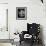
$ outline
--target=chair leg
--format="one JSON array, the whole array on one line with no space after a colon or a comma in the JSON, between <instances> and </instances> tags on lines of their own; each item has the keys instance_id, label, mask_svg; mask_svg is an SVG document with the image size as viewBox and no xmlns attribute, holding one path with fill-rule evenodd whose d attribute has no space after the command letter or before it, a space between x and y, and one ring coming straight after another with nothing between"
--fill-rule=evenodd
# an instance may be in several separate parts
<instances>
[{"instance_id":1,"label":"chair leg","mask_svg":"<svg viewBox=\"0 0 46 46\"><path fill-rule=\"evenodd\" d=\"M31 45L29 46L33 46L34 42L32 38Z\"/></svg>"},{"instance_id":2,"label":"chair leg","mask_svg":"<svg viewBox=\"0 0 46 46\"><path fill-rule=\"evenodd\" d=\"M21 42L20 40L20 44L21 46Z\"/></svg>"}]
</instances>

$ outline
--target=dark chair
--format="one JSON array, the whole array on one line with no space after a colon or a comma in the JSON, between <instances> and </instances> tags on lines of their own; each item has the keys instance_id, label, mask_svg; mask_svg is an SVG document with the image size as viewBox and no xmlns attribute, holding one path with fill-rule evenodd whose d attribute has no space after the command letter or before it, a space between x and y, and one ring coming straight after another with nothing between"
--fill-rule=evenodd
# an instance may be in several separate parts
<instances>
[{"instance_id":1,"label":"dark chair","mask_svg":"<svg viewBox=\"0 0 46 46\"><path fill-rule=\"evenodd\" d=\"M40 24L35 24L37 23L28 24L27 22L27 30L30 35L32 35L33 41L37 41L39 44L39 38L40 28Z\"/></svg>"},{"instance_id":2,"label":"dark chair","mask_svg":"<svg viewBox=\"0 0 46 46\"><path fill-rule=\"evenodd\" d=\"M32 35L32 38L28 41L31 41L32 45L34 42L38 42L39 44L39 38L40 28L40 24L33 23L31 24L27 23L27 31L22 31L22 34L18 35L20 36L20 45L23 40L24 42L24 35L27 34Z\"/></svg>"}]
</instances>

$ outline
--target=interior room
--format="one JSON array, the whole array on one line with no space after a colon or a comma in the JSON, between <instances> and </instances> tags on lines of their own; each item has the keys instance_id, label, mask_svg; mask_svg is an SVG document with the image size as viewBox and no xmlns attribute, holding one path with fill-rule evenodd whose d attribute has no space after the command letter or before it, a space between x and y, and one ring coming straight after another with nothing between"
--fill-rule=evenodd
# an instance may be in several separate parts
<instances>
[{"instance_id":1,"label":"interior room","mask_svg":"<svg viewBox=\"0 0 46 46\"><path fill-rule=\"evenodd\" d=\"M46 0L0 0L0 46L46 46Z\"/></svg>"}]
</instances>

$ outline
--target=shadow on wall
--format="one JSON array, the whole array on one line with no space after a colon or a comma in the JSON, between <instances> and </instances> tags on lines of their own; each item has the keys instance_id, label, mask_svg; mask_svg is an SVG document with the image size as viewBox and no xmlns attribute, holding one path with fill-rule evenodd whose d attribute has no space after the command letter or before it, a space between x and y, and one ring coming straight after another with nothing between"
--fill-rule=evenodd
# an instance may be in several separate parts
<instances>
[{"instance_id":1,"label":"shadow on wall","mask_svg":"<svg viewBox=\"0 0 46 46\"><path fill-rule=\"evenodd\" d=\"M40 38L42 41L42 45L45 46L44 43L43 31L43 27L44 26L40 25Z\"/></svg>"}]
</instances>

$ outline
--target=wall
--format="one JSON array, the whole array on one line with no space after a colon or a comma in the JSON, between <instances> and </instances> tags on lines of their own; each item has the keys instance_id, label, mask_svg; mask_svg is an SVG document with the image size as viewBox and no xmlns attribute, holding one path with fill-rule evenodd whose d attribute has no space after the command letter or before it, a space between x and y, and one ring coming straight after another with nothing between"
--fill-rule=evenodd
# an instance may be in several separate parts
<instances>
[{"instance_id":1,"label":"wall","mask_svg":"<svg viewBox=\"0 0 46 46\"><path fill-rule=\"evenodd\" d=\"M9 37L9 33L10 32L6 31L7 25L7 14L8 4L1 4L0 2L0 39L8 39Z\"/></svg>"},{"instance_id":2,"label":"wall","mask_svg":"<svg viewBox=\"0 0 46 46\"><path fill-rule=\"evenodd\" d=\"M6 10L8 8L8 5L7 4L1 4L1 3L8 3L8 0L0 0L0 28L3 27L4 25L6 25L6 21L5 20L7 19L5 17L6 17ZM6 31L3 31L4 32L0 31L0 39L8 39L9 38L9 32ZM0 43L0 46L12 46L10 43ZM1 23L1 22L3 22ZM2 15L2 16L1 16ZM3 18L2 17L3 17ZM4 18L5 18L5 19ZM3 20L2 20L3 19ZM3 24L3 25L2 25Z\"/></svg>"},{"instance_id":3,"label":"wall","mask_svg":"<svg viewBox=\"0 0 46 46\"><path fill-rule=\"evenodd\" d=\"M9 2L9 31L11 32L10 35L12 39L13 37L13 33L17 30L20 32L24 30L24 31L27 30L27 23L40 23L42 26L43 34L45 43L46 45L46 35L45 37L46 31L46 22L45 9L45 4L42 4L40 0L12 0L10 1ZM16 20L16 7L27 7L27 20Z\"/></svg>"},{"instance_id":4,"label":"wall","mask_svg":"<svg viewBox=\"0 0 46 46\"><path fill-rule=\"evenodd\" d=\"M8 5L6 4L1 4L4 3L8 3L8 0L0 0L0 28L4 27L5 25L6 27L6 17L7 13L6 15L6 9L8 9ZM9 32L5 31L0 31L0 39L9 39ZM12 46L11 43L0 43L0 46ZM3 25L2 26L2 24L3 24Z\"/></svg>"},{"instance_id":5,"label":"wall","mask_svg":"<svg viewBox=\"0 0 46 46\"><path fill-rule=\"evenodd\" d=\"M0 0L0 3L8 3L8 0Z\"/></svg>"}]
</instances>

